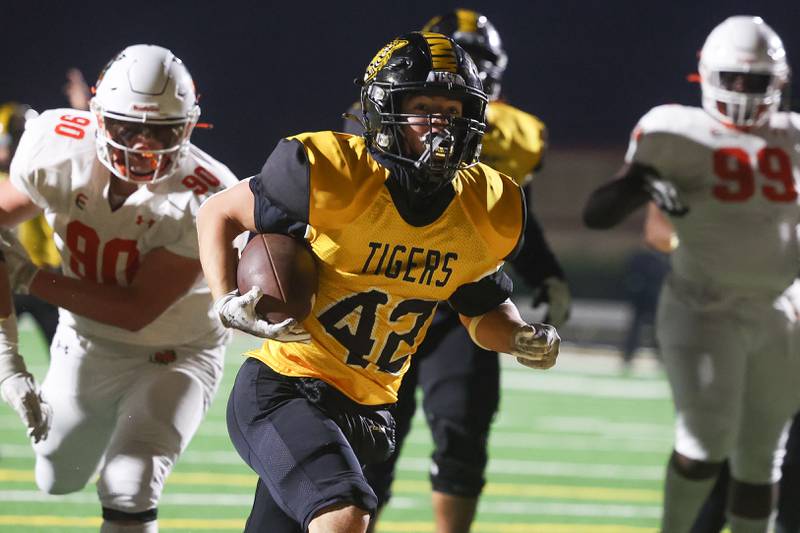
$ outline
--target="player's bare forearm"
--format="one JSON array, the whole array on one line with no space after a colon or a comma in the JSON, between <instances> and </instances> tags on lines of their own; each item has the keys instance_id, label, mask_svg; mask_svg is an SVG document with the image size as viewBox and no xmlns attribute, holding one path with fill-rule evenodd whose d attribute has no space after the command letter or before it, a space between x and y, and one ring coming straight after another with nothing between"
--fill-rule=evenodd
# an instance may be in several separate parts
<instances>
[{"instance_id":1,"label":"player's bare forearm","mask_svg":"<svg viewBox=\"0 0 800 533\"><path fill-rule=\"evenodd\" d=\"M0 182L0 226L5 227L12 227L34 217L42 211L27 195L20 191L12 184L10 180L4 180Z\"/></svg>"},{"instance_id":2,"label":"player's bare forearm","mask_svg":"<svg viewBox=\"0 0 800 533\"><path fill-rule=\"evenodd\" d=\"M157 248L145 256L130 285L104 284L70 277L44 270L38 271L30 286L30 293L54 305L99 322L132 331L138 331L153 321L194 286L202 274L199 260L174 254L162 248Z\"/></svg>"},{"instance_id":3,"label":"player's bare forearm","mask_svg":"<svg viewBox=\"0 0 800 533\"><path fill-rule=\"evenodd\" d=\"M608 229L620 223L632 213L650 200L650 196L643 186L643 177L636 167L626 165L618 173L616 179L598 188L591 194L583 211L583 221L586 226L593 229Z\"/></svg>"},{"instance_id":4,"label":"player's bare forearm","mask_svg":"<svg viewBox=\"0 0 800 533\"><path fill-rule=\"evenodd\" d=\"M480 316L470 333L475 343L488 350L507 353L513 350L513 336L515 331L526 323L521 317L515 304L508 300L494 309ZM459 315L462 323L469 331L475 317Z\"/></svg>"},{"instance_id":5,"label":"player's bare forearm","mask_svg":"<svg viewBox=\"0 0 800 533\"><path fill-rule=\"evenodd\" d=\"M237 235L244 231L255 231L254 212L254 199L248 183L245 181L208 199L200 208L197 219L200 259L205 277L215 301L236 287L236 253L231 244Z\"/></svg>"},{"instance_id":6,"label":"player's bare forearm","mask_svg":"<svg viewBox=\"0 0 800 533\"><path fill-rule=\"evenodd\" d=\"M644 226L644 240L646 244L655 250L665 253L671 253L677 245L677 237L673 226L665 214L657 207L655 203L649 202L647 209L647 213Z\"/></svg>"}]
</instances>

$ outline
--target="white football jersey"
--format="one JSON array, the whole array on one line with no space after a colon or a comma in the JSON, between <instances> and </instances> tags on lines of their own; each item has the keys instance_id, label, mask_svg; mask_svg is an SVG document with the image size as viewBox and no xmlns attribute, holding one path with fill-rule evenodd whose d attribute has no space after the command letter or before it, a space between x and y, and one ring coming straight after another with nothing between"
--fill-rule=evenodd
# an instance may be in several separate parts
<instances>
[{"instance_id":1,"label":"white football jersey","mask_svg":"<svg viewBox=\"0 0 800 533\"><path fill-rule=\"evenodd\" d=\"M48 222L54 230L55 243L61 255L64 274L71 277L125 286L130 283L143 257L152 250L161 247L175 254L192 258L199 258L195 221L197 211L203 200L215 192L238 182L229 169L194 146L190 147L176 174L164 182L139 187L118 209L112 211L108 201L109 172L97 158L95 147L96 119L91 113L70 109L48 110L28 123L11 166L10 178L14 186L28 195L44 212ZM100 323L62 309L59 320L86 335L141 345L180 345L222 327L211 308L212 300L205 281L201 278L192 289L154 321L136 333Z\"/></svg>"},{"instance_id":2,"label":"white football jersey","mask_svg":"<svg viewBox=\"0 0 800 533\"><path fill-rule=\"evenodd\" d=\"M798 196L800 173L800 115L793 113L775 113L767 126L749 131L743 131L727 127L699 108L676 105L664 105L652 109L639 122L633 133L625 161L652 167L660 177L673 183L690 211L685 217L671 217L681 244L672 255L673 272L681 278L705 285L777 294L789 287L800 269L800 251L798 233L800 218L800 200Z\"/></svg>"}]
</instances>

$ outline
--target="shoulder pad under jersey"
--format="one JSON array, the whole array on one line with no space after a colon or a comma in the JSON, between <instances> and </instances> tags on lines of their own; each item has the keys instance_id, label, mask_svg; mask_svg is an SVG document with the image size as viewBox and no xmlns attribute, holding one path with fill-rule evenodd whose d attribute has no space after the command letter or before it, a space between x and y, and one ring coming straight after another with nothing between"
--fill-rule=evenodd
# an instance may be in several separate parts
<instances>
[{"instance_id":1,"label":"shoulder pad under jersey","mask_svg":"<svg viewBox=\"0 0 800 533\"><path fill-rule=\"evenodd\" d=\"M484 136L481 157L482 162L507 175L521 184L526 176L539 167L546 147L546 128L542 121L536 117L503 102L491 102L487 108L487 131Z\"/></svg>"},{"instance_id":2,"label":"shoulder pad under jersey","mask_svg":"<svg viewBox=\"0 0 800 533\"><path fill-rule=\"evenodd\" d=\"M354 219L373 201L378 191L383 185L388 174L388 170L382 166L370 155L363 137L329 131L298 134L288 138L302 144L307 160L309 183L309 221L312 226L325 226L329 227L343 225Z\"/></svg>"},{"instance_id":3,"label":"shoulder pad under jersey","mask_svg":"<svg viewBox=\"0 0 800 533\"><path fill-rule=\"evenodd\" d=\"M514 252L520 244L524 230L527 211L522 190L511 178L482 163L458 172L454 182L458 200L480 235L497 253L496 259L503 260Z\"/></svg>"}]
</instances>

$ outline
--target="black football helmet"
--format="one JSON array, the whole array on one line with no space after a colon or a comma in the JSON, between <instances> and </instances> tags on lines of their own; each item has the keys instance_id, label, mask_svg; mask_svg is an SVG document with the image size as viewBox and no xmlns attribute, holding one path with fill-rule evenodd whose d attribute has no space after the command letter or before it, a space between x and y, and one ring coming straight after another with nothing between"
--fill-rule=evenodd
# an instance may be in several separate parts
<instances>
[{"instance_id":1,"label":"black football helmet","mask_svg":"<svg viewBox=\"0 0 800 533\"><path fill-rule=\"evenodd\" d=\"M503 48L499 33L485 15L466 9L457 9L451 12L433 18L424 25L423 31L437 32L449 36L469 54L478 68L485 93L492 99L499 98L501 87L501 80L507 64L507 56Z\"/></svg>"},{"instance_id":2,"label":"black football helmet","mask_svg":"<svg viewBox=\"0 0 800 533\"><path fill-rule=\"evenodd\" d=\"M365 70L361 92L361 103L368 146L390 160L411 168L417 177L416 187L422 192L432 192L450 181L457 170L477 164L485 125L485 112L487 101L476 67L468 55L450 38L440 34L428 32L413 32L396 38L381 48ZM401 114L402 99L415 94L438 95L461 101L463 109L461 117L447 117L444 126L440 122L443 117L437 117L439 131L434 131L432 115ZM415 156L404 152L403 145L404 127L421 118L427 121L431 130L425 137L426 150L421 156Z\"/></svg>"}]
</instances>

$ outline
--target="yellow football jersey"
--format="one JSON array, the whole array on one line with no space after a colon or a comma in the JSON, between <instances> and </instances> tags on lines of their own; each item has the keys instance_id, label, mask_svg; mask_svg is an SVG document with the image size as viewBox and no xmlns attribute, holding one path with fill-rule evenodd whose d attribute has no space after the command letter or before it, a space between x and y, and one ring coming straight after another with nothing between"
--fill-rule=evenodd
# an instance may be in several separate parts
<instances>
[{"instance_id":1,"label":"yellow football jersey","mask_svg":"<svg viewBox=\"0 0 800 533\"><path fill-rule=\"evenodd\" d=\"M546 145L546 129L544 124L536 117L501 101L493 101L488 104L486 116L487 130L484 136L480 160L484 163L514 179L519 184L523 184L525 178L540 166Z\"/></svg>"},{"instance_id":2,"label":"yellow football jersey","mask_svg":"<svg viewBox=\"0 0 800 533\"><path fill-rule=\"evenodd\" d=\"M21 243L28 253L33 263L39 267L50 267L54 268L59 266L61 262L60 256L53 239L53 231L45 219L44 215L41 214L33 219L21 223L18 227L19 238Z\"/></svg>"},{"instance_id":3,"label":"yellow football jersey","mask_svg":"<svg viewBox=\"0 0 800 533\"><path fill-rule=\"evenodd\" d=\"M505 258L518 249L525 222L524 198L520 189L511 179L482 164L458 172L453 181L452 197L434 220L417 223L404 214L397 190L390 187L389 168L378 163L369 152L362 137L330 132L300 134L280 142L260 174L250 179L256 201L256 228L267 233L288 225L260 208L260 203L277 205L285 209L299 189L303 198L298 204L306 239L317 259L319 280L315 305L302 326L312 335L312 344L284 343L268 340L258 349L247 353L284 375L319 378L331 384L358 403L373 405L394 403L402 376L410 365L409 357L421 343L439 301L447 300L463 314L482 314L503 301L508 293L490 290L495 277L506 276L499 270ZM484 306L466 305L466 295L488 295Z\"/></svg>"}]
</instances>

